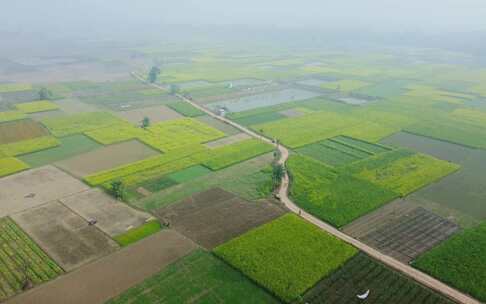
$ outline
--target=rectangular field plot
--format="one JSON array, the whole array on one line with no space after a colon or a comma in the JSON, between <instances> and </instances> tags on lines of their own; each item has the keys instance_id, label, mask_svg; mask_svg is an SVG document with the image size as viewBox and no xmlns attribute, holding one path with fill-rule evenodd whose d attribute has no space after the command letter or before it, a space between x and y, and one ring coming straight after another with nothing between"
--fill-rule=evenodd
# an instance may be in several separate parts
<instances>
[{"instance_id":1,"label":"rectangular field plot","mask_svg":"<svg viewBox=\"0 0 486 304\"><path fill-rule=\"evenodd\" d=\"M1 152L0 150L0 177L1 177L13 174L30 168L29 165L20 160L16 158L10 157L2 157Z\"/></svg>"},{"instance_id":2,"label":"rectangular field plot","mask_svg":"<svg viewBox=\"0 0 486 304\"><path fill-rule=\"evenodd\" d=\"M56 147L45 150L40 151L23 155L18 157L21 160L27 163L32 167L38 167L49 164L69 158L101 147L101 145L83 135L74 135L68 136L59 139L60 145Z\"/></svg>"},{"instance_id":3,"label":"rectangular field plot","mask_svg":"<svg viewBox=\"0 0 486 304\"><path fill-rule=\"evenodd\" d=\"M204 116L200 116L196 118L198 120L220 131L229 136L237 134L241 132L241 131L234 127L210 116L206 115Z\"/></svg>"},{"instance_id":4,"label":"rectangular field plot","mask_svg":"<svg viewBox=\"0 0 486 304\"><path fill-rule=\"evenodd\" d=\"M309 99L320 95L321 94L309 91L295 89L284 89L286 90L277 91L251 96L242 97L237 99L233 99L209 104L207 106L212 109L218 109L222 107L227 108L231 112L239 112L266 106L270 106L293 101Z\"/></svg>"},{"instance_id":5,"label":"rectangular field plot","mask_svg":"<svg viewBox=\"0 0 486 304\"><path fill-rule=\"evenodd\" d=\"M53 201L44 205L29 209L20 213L16 213L12 217L19 225L26 232L64 269L68 271L78 267L86 263L113 252L117 247L116 243L94 226L90 226L87 221L57 201Z\"/></svg>"},{"instance_id":6,"label":"rectangular field plot","mask_svg":"<svg viewBox=\"0 0 486 304\"><path fill-rule=\"evenodd\" d=\"M89 189L89 187L75 178L52 166L47 166L30 170L13 175L0 179L0 216L4 216L36 206L76 193Z\"/></svg>"},{"instance_id":7,"label":"rectangular field plot","mask_svg":"<svg viewBox=\"0 0 486 304\"><path fill-rule=\"evenodd\" d=\"M4 217L0 219L0 239L1 243L0 256L0 302L22 290L24 285L29 283L36 285L54 278L64 271L38 247L9 217Z\"/></svg>"},{"instance_id":8,"label":"rectangular field plot","mask_svg":"<svg viewBox=\"0 0 486 304\"><path fill-rule=\"evenodd\" d=\"M83 177L97 172L114 168L126 164L148 158L159 154L158 152L145 145L138 141L129 141L121 143L103 147L61 161L56 163L56 165L76 176Z\"/></svg>"},{"instance_id":9,"label":"rectangular field plot","mask_svg":"<svg viewBox=\"0 0 486 304\"><path fill-rule=\"evenodd\" d=\"M259 227L216 248L214 252L224 260L257 282L271 291L286 302L290 302L294 300L322 279L343 265L346 261L358 252L355 248L330 235L313 225L293 214L287 214L271 222Z\"/></svg>"},{"instance_id":10,"label":"rectangular field plot","mask_svg":"<svg viewBox=\"0 0 486 304\"><path fill-rule=\"evenodd\" d=\"M26 118L26 116L24 113L17 111L3 111L5 112L0 112L0 123L5 122L19 120Z\"/></svg>"},{"instance_id":11,"label":"rectangular field plot","mask_svg":"<svg viewBox=\"0 0 486 304\"><path fill-rule=\"evenodd\" d=\"M427 155L416 153L406 150L395 150L388 152L379 154L360 162L346 166L343 170L350 173L354 176L393 191L403 196L407 195L460 169L458 165L431 157Z\"/></svg>"},{"instance_id":12,"label":"rectangular field plot","mask_svg":"<svg viewBox=\"0 0 486 304\"><path fill-rule=\"evenodd\" d=\"M392 149L383 146L343 136L339 136L337 137L308 145L307 145L296 150L296 152L309 156L326 164L333 166L339 166L348 164L371 156L378 153L389 151Z\"/></svg>"},{"instance_id":13,"label":"rectangular field plot","mask_svg":"<svg viewBox=\"0 0 486 304\"><path fill-rule=\"evenodd\" d=\"M304 295L304 302L309 304L328 303L330 304L377 303L426 304L452 304L453 302L446 299L431 290L416 283L412 280L392 270L362 253L360 253L352 258L339 269L323 280ZM357 298L357 295L363 294L370 289L369 297L364 301Z\"/></svg>"},{"instance_id":14,"label":"rectangular field plot","mask_svg":"<svg viewBox=\"0 0 486 304\"><path fill-rule=\"evenodd\" d=\"M247 126L266 123L282 119L288 117L283 114L276 112L264 112L266 113L261 113L253 115L249 115L241 118L235 119L233 120L239 124Z\"/></svg>"},{"instance_id":15,"label":"rectangular field plot","mask_svg":"<svg viewBox=\"0 0 486 304\"><path fill-rule=\"evenodd\" d=\"M40 124L34 121L30 120L16 120L18 121L6 122L0 124L0 145L7 144L39 137L45 136L49 134L46 128Z\"/></svg>"},{"instance_id":16,"label":"rectangular field plot","mask_svg":"<svg viewBox=\"0 0 486 304\"><path fill-rule=\"evenodd\" d=\"M15 156L22 155L55 147L60 144L57 138L50 136L41 136L43 137L38 137L11 143L2 145L0 145L0 153L9 156Z\"/></svg>"},{"instance_id":17,"label":"rectangular field plot","mask_svg":"<svg viewBox=\"0 0 486 304\"><path fill-rule=\"evenodd\" d=\"M234 135L233 135L209 142L204 145L211 149L212 149L229 145L245 140L250 139L249 135L245 133L239 133Z\"/></svg>"},{"instance_id":18,"label":"rectangular field plot","mask_svg":"<svg viewBox=\"0 0 486 304\"><path fill-rule=\"evenodd\" d=\"M197 299L197 303L259 303L263 304L278 303L280 302L226 264L203 250L198 250L170 265L166 269L146 280L142 283L129 289L122 294L110 300L105 304L125 304L143 301L148 304L162 303L167 304L190 303Z\"/></svg>"},{"instance_id":19,"label":"rectangular field plot","mask_svg":"<svg viewBox=\"0 0 486 304\"><path fill-rule=\"evenodd\" d=\"M210 170L203 166L199 165L191 167L181 170L168 175L168 179L169 178L174 181L174 184L181 183L183 183L197 178L205 175L211 172Z\"/></svg>"},{"instance_id":20,"label":"rectangular field plot","mask_svg":"<svg viewBox=\"0 0 486 304\"><path fill-rule=\"evenodd\" d=\"M319 162L304 156L295 155L290 157L288 163L288 167L292 180L290 194L297 204L307 211L328 222L335 226L340 227L396 198L397 194L391 191L366 181L354 177L346 173L336 171Z\"/></svg>"},{"instance_id":21,"label":"rectangular field plot","mask_svg":"<svg viewBox=\"0 0 486 304\"><path fill-rule=\"evenodd\" d=\"M183 116L171 109L165 106L161 105L159 106L155 106L147 107L125 111L120 111L116 113L116 115L130 122L135 125L140 125L142 121L147 116L152 124L168 120L181 118Z\"/></svg>"},{"instance_id":22,"label":"rectangular field plot","mask_svg":"<svg viewBox=\"0 0 486 304\"><path fill-rule=\"evenodd\" d=\"M252 202L246 201L230 193L218 188L213 189L193 195L174 205L156 210L155 214L160 218L162 223L166 223L172 228L187 236L196 242L207 248L213 248L253 228L272 220L282 215L285 211L279 207L266 201Z\"/></svg>"},{"instance_id":23,"label":"rectangular field plot","mask_svg":"<svg viewBox=\"0 0 486 304\"><path fill-rule=\"evenodd\" d=\"M180 114L187 117L195 117L204 115L206 114L202 111L196 108L187 102L179 101L180 102L170 103L168 106L175 111Z\"/></svg>"},{"instance_id":24,"label":"rectangular field plot","mask_svg":"<svg viewBox=\"0 0 486 304\"><path fill-rule=\"evenodd\" d=\"M483 302L486 301L486 263L484 263L484 252L486 252L486 223L484 222L478 226L470 228L458 233L443 243L424 254L414 261L412 265L450 285L469 294Z\"/></svg>"},{"instance_id":25,"label":"rectangular field plot","mask_svg":"<svg viewBox=\"0 0 486 304\"><path fill-rule=\"evenodd\" d=\"M60 107L56 104L47 100L38 100L40 101L35 101L31 102L23 103L16 104L16 109L24 113L33 113L49 111L56 110Z\"/></svg>"},{"instance_id":26,"label":"rectangular field plot","mask_svg":"<svg viewBox=\"0 0 486 304\"><path fill-rule=\"evenodd\" d=\"M92 112L86 113L75 114L67 116L54 118L48 118L41 121L51 132L54 136L60 137L69 135L78 134L88 131L120 124L123 120L107 112Z\"/></svg>"},{"instance_id":27,"label":"rectangular field plot","mask_svg":"<svg viewBox=\"0 0 486 304\"><path fill-rule=\"evenodd\" d=\"M402 146L422 153L426 153L439 158L462 165L460 170L442 179L438 182L428 186L416 192L414 195L436 202L440 204L463 212L477 219L486 219L486 206L484 203L486 199L486 195L483 190L486 189L486 151L468 148L466 147L407 133L398 133L384 140L383 143L393 145Z\"/></svg>"},{"instance_id":28,"label":"rectangular field plot","mask_svg":"<svg viewBox=\"0 0 486 304\"><path fill-rule=\"evenodd\" d=\"M152 216L132 208L121 202L116 200L99 189L94 189L82 192L60 199L63 204L84 218L86 221L93 220L97 221L96 225L104 232L112 237L123 233L132 228L142 225L148 221Z\"/></svg>"},{"instance_id":29,"label":"rectangular field plot","mask_svg":"<svg viewBox=\"0 0 486 304\"><path fill-rule=\"evenodd\" d=\"M419 207L404 213L392 219L387 223L375 229L360 237L362 241L386 254L391 256L403 262L407 263L414 259L421 254L429 250L454 234L459 228L456 224L441 217L431 212Z\"/></svg>"},{"instance_id":30,"label":"rectangular field plot","mask_svg":"<svg viewBox=\"0 0 486 304\"><path fill-rule=\"evenodd\" d=\"M140 283L158 273L166 267L180 258L185 256L197 248L194 243L172 230L166 229L149 237L100 259L85 265L76 270L66 274L48 284L44 284L30 291L13 298L6 303L11 304L23 304L27 303L44 304L66 303L73 304L102 304L112 298L117 296L126 290ZM160 299L156 301L160 304Z\"/></svg>"}]
</instances>

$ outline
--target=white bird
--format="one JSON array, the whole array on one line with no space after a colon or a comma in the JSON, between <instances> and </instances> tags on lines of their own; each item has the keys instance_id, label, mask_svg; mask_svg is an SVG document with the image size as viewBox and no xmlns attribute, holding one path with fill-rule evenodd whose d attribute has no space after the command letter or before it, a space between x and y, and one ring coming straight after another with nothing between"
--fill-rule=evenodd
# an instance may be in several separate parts
<instances>
[{"instance_id":1,"label":"white bird","mask_svg":"<svg viewBox=\"0 0 486 304\"><path fill-rule=\"evenodd\" d=\"M357 298L361 299L362 300L366 299L369 295L370 294L370 290L367 290L364 294L358 295L357 294Z\"/></svg>"}]
</instances>

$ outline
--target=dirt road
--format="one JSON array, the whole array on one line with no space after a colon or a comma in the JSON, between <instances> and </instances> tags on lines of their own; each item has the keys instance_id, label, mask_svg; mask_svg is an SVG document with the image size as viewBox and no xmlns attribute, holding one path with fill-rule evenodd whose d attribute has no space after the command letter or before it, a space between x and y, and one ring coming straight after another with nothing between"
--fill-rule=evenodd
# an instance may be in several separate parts
<instances>
[{"instance_id":1,"label":"dirt road","mask_svg":"<svg viewBox=\"0 0 486 304\"><path fill-rule=\"evenodd\" d=\"M465 294L418 270L391 257L381 253L373 248L342 232L301 209L288 197L289 177L287 172L282 179L281 186L278 193L281 201L288 209L297 214L300 214L301 217L340 239L354 246L365 253L392 268L408 276L418 282L432 289L457 302L465 304L480 304L482 303ZM278 162L284 166L289 156L289 152L284 146L275 144L272 140L261 135L224 117L216 114L182 95L177 94L177 97L197 108L209 115L246 133L253 137L277 146L281 156ZM152 86L166 91L168 89L156 84L149 84ZM133 76L144 82L146 82L139 74L132 73Z\"/></svg>"}]
</instances>

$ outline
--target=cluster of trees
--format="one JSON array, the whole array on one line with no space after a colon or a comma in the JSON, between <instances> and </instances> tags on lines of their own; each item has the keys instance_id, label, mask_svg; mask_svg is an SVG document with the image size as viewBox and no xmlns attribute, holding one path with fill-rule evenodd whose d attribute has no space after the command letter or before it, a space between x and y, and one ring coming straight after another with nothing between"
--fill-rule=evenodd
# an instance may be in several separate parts
<instances>
[{"instance_id":1,"label":"cluster of trees","mask_svg":"<svg viewBox=\"0 0 486 304\"><path fill-rule=\"evenodd\" d=\"M148 77L148 81L151 83L155 83L158 77L161 72L160 68L153 66L149 72Z\"/></svg>"}]
</instances>

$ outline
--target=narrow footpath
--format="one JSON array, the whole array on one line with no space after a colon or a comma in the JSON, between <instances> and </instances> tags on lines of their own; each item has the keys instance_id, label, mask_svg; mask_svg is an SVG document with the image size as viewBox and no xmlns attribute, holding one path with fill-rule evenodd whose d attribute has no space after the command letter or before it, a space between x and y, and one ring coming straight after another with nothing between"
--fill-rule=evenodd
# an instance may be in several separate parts
<instances>
[{"instance_id":1,"label":"narrow footpath","mask_svg":"<svg viewBox=\"0 0 486 304\"><path fill-rule=\"evenodd\" d=\"M281 185L279 191L280 201L291 211L299 215L304 219L340 239L352 245L372 257L380 261L386 265L408 276L418 282L434 290L459 303L468 304L480 304L482 303L465 294L426 274L389 256L384 254L335 228L301 209L288 197L289 179L287 171L282 179ZM180 94L175 94L178 98L188 103L212 117L232 126L253 137L273 145L277 147L280 153L280 158L278 163L284 166L289 156L289 150L283 146L275 144L272 140L257 133L224 117L218 115ZM132 76L146 83L146 80L138 74L132 72ZM168 89L158 84L148 84L154 87L166 91Z\"/></svg>"}]
</instances>

